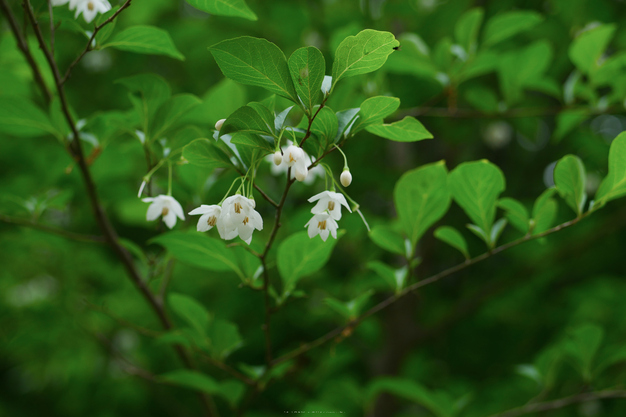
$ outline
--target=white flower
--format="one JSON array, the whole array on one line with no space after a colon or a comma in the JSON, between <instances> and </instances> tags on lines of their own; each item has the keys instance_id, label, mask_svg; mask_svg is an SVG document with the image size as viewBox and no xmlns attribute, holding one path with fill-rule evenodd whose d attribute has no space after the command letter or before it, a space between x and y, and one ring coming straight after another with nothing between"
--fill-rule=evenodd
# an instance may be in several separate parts
<instances>
[{"instance_id":1,"label":"white flower","mask_svg":"<svg viewBox=\"0 0 626 417\"><path fill-rule=\"evenodd\" d=\"M160 195L153 198L145 198L141 200L144 202L150 202L152 203L148 208L146 217L148 221L156 220L159 216L163 215L163 220L168 228L172 229L176 223L177 217L183 220L185 219L182 207L172 196Z\"/></svg>"},{"instance_id":2,"label":"white flower","mask_svg":"<svg viewBox=\"0 0 626 417\"><path fill-rule=\"evenodd\" d=\"M222 126L226 120L227 119L221 119L217 121L215 125L215 129L218 131L220 131Z\"/></svg>"},{"instance_id":3,"label":"white flower","mask_svg":"<svg viewBox=\"0 0 626 417\"><path fill-rule=\"evenodd\" d=\"M337 231L338 225L336 221L327 213L322 213L320 214L315 214L309 222L304 226L307 227L308 225L308 234L310 238L312 238L319 234L322 240L326 241L330 233L333 238L337 239Z\"/></svg>"},{"instance_id":4,"label":"white flower","mask_svg":"<svg viewBox=\"0 0 626 417\"><path fill-rule=\"evenodd\" d=\"M282 148L283 154L280 165L275 165L274 154L271 154L266 157L266 160L271 163L271 174L277 176L286 173L288 170L286 151L292 143L291 141L287 141L288 146ZM311 169L303 182L307 185L311 185L317 177L324 177L326 174L324 169L321 165L317 165ZM303 151L304 155L305 164L308 168L313 162L310 156ZM291 179L295 178L296 174L295 170L292 168L291 175Z\"/></svg>"},{"instance_id":5,"label":"white flower","mask_svg":"<svg viewBox=\"0 0 626 417\"><path fill-rule=\"evenodd\" d=\"M301 148L297 146L291 145L285 150L284 158L288 167L292 167L292 170L295 171L295 178L301 182L305 180L308 174L308 167L307 160L305 152Z\"/></svg>"},{"instance_id":6,"label":"white flower","mask_svg":"<svg viewBox=\"0 0 626 417\"><path fill-rule=\"evenodd\" d=\"M222 208L218 205L202 205L188 213L190 215L196 215L200 214L202 215L199 219L197 225L197 231L202 232L208 231L216 225L221 217Z\"/></svg>"},{"instance_id":7,"label":"white flower","mask_svg":"<svg viewBox=\"0 0 626 417\"><path fill-rule=\"evenodd\" d=\"M230 240L238 236L248 244L250 244L254 229L259 230L263 230L263 220L259 213L255 210L255 203L254 199L249 199L241 195L236 195L227 198L223 204L222 214L218 220L217 226L221 237L226 240Z\"/></svg>"},{"instance_id":8,"label":"white flower","mask_svg":"<svg viewBox=\"0 0 626 417\"><path fill-rule=\"evenodd\" d=\"M108 0L70 0L70 10L74 4L76 8L75 17L76 19L82 13L85 21L89 23L93 20L98 13L105 13L110 10L111 10L111 6Z\"/></svg>"},{"instance_id":9,"label":"white flower","mask_svg":"<svg viewBox=\"0 0 626 417\"><path fill-rule=\"evenodd\" d=\"M341 205L345 206L349 212L352 212L344 196L340 193L328 191L324 191L308 199L309 202L313 202L319 200L317 204L312 208L311 213L316 214L321 214L327 211L330 217L334 220L341 220Z\"/></svg>"},{"instance_id":10,"label":"white flower","mask_svg":"<svg viewBox=\"0 0 626 417\"><path fill-rule=\"evenodd\" d=\"M280 166L283 160L283 156L281 152L282 151L276 151L273 155L273 161L276 166Z\"/></svg>"},{"instance_id":11,"label":"white flower","mask_svg":"<svg viewBox=\"0 0 626 417\"><path fill-rule=\"evenodd\" d=\"M340 177L340 181L341 183L344 187L348 187L351 184L352 180L352 176L349 170L345 169L342 173Z\"/></svg>"}]
</instances>

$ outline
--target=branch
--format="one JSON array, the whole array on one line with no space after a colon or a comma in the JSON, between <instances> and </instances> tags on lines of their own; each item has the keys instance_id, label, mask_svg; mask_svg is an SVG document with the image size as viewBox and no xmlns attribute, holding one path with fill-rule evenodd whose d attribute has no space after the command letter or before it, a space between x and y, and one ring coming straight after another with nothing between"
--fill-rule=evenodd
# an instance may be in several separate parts
<instances>
[{"instance_id":1,"label":"branch","mask_svg":"<svg viewBox=\"0 0 626 417\"><path fill-rule=\"evenodd\" d=\"M75 240L80 242L99 243L105 243L105 238L101 236L95 236L76 233L53 227L37 223L33 221L29 220L12 217L0 214L0 221L10 224L13 224L34 229L43 231L57 235L71 240Z\"/></svg>"},{"instance_id":2,"label":"branch","mask_svg":"<svg viewBox=\"0 0 626 417\"><path fill-rule=\"evenodd\" d=\"M579 394L555 400L530 404L500 413L494 414L488 417L515 417L537 412L553 410L565 407L569 405L602 399L619 398L626 398L626 390L616 389L608 389L608 390L593 392Z\"/></svg>"},{"instance_id":3,"label":"branch","mask_svg":"<svg viewBox=\"0 0 626 417\"><path fill-rule=\"evenodd\" d=\"M52 101L53 96L48 88L36 63L29 49L26 39L22 34L16 19L11 10L6 0L0 0L0 6L8 21L16 41L18 47L22 52L30 67L35 81L42 92L48 104Z\"/></svg>"},{"instance_id":4,"label":"branch","mask_svg":"<svg viewBox=\"0 0 626 417\"><path fill-rule=\"evenodd\" d=\"M80 61L85 55L93 49L92 46L95 40L97 33L105 26L110 23L125 9L130 6L132 0L126 0L125 2L117 11L101 24L94 27L94 30L85 47L81 54L71 63L62 79L59 81L62 86L67 80L70 76L73 69Z\"/></svg>"},{"instance_id":5,"label":"branch","mask_svg":"<svg viewBox=\"0 0 626 417\"><path fill-rule=\"evenodd\" d=\"M589 211L581 216L570 221L561 224L543 232L533 235L527 235L516 240L500 246L490 251L440 272L430 277L415 283L407 287L397 294L389 297L367 311L357 318L333 330L313 341L305 344L294 350L272 361L272 366L275 366L286 361L290 360L307 352L312 349L321 345L342 334L349 334L363 321L367 318L395 302L406 295L420 288L438 281L457 272L491 257L499 253L523 243L543 237L559 231L574 225L587 216Z\"/></svg>"}]
</instances>

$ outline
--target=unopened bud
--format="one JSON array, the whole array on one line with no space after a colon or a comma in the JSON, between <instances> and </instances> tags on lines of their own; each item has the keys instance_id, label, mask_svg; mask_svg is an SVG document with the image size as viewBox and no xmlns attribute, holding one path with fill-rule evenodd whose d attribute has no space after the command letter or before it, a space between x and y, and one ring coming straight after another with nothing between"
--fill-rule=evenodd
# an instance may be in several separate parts
<instances>
[{"instance_id":1,"label":"unopened bud","mask_svg":"<svg viewBox=\"0 0 626 417\"><path fill-rule=\"evenodd\" d=\"M340 177L340 181L342 185L342 186L347 187L351 184L352 180L352 176L349 170L347 169L345 169L342 173Z\"/></svg>"},{"instance_id":2,"label":"unopened bud","mask_svg":"<svg viewBox=\"0 0 626 417\"><path fill-rule=\"evenodd\" d=\"M219 131L224 123L226 119L221 119L217 121L215 125L215 129Z\"/></svg>"},{"instance_id":3,"label":"unopened bud","mask_svg":"<svg viewBox=\"0 0 626 417\"><path fill-rule=\"evenodd\" d=\"M276 166L277 166L281 165L283 156L282 155L281 151L276 151L273 156L273 161Z\"/></svg>"}]
</instances>

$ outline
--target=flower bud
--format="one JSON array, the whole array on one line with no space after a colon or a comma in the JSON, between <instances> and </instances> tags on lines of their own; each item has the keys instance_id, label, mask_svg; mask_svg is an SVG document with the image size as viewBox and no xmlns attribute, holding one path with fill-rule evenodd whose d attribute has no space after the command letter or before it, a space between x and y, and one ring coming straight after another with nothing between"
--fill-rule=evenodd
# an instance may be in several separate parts
<instances>
[{"instance_id":1,"label":"flower bud","mask_svg":"<svg viewBox=\"0 0 626 417\"><path fill-rule=\"evenodd\" d=\"M351 184L352 180L352 176L349 170L347 169L345 169L342 173L340 177L340 181L342 185L342 186L347 187Z\"/></svg>"},{"instance_id":2,"label":"flower bud","mask_svg":"<svg viewBox=\"0 0 626 417\"><path fill-rule=\"evenodd\" d=\"M217 121L215 125L215 129L219 131L224 123L226 119L221 119Z\"/></svg>"},{"instance_id":3,"label":"flower bud","mask_svg":"<svg viewBox=\"0 0 626 417\"><path fill-rule=\"evenodd\" d=\"M281 151L276 151L273 156L273 161L276 166L277 166L281 165L283 156L282 155Z\"/></svg>"}]
</instances>

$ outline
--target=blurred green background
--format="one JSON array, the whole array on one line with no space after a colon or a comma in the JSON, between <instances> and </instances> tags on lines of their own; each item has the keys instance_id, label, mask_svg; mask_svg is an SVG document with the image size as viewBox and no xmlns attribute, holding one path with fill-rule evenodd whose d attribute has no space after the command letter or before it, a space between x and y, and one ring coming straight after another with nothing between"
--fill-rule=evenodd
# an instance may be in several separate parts
<instances>
[{"instance_id":1,"label":"blurred green background","mask_svg":"<svg viewBox=\"0 0 626 417\"><path fill-rule=\"evenodd\" d=\"M546 0L538 1L393 0L247 1L258 21L207 15L178 0L136 0L118 19L116 30L134 25L155 25L168 31L186 60L106 49L89 53L76 69L65 88L77 117L92 120L100 113L119 112L121 118L132 109L126 89L115 80L147 71L164 77L175 93L193 93L205 101L187 118L209 135L214 123L245 103L267 97L266 91L225 80L207 48L220 41L243 35L267 38L289 55L300 46L314 45L325 54L328 74L336 46L347 36L368 28L393 32L403 45L379 72L346 79L327 104L335 111L358 107L363 100L374 95L394 95L403 101L394 121L409 113L417 117L436 139L409 144L386 141L363 132L345 146L354 180L349 190L371 225L388 224L395 216L392 193L395 182L407 170L444 158L450 170L461 162L486 158L500 167L508 180L504 196L517 198L529 208L540 193L552 184L551 164L570 152L585 161L591 195L606 172L609 142L626 127L623 104L626 79L621 65L609 83L595 85L585 73L571 89L575 67L567 53L571 42L589 24L615 24L615 31L603 57L626 51L626 4L621 1ZM584 378L573 358L550 362L550 349L592 328L604 333L595 361L626 354L626 289L624 259L626 214L619 200L573 228L513 249L408 296L362 324L351 336L325 345L300 358L248 406L247 416L268 416L290 411L339 411L352 416L430 416L439 414L391 389L374 389L383 376L407 388L417 383L442 403L466 402L459 416L480 417L518 406L537 396L545 400L623 384L626 370L619 360L591 379ZM138 379L134 365L158 375L181 367L171 348L142 329L160 330L157 319L125 275L119 261L103 244L78 242L38 230L0 222L0 416L177 416L201 414L200 402L191 390ZM0 136L0 213L86 234L99 234L79 175L66 151L53 139ZM340 227L348 232L340 239L326 268L298 284L307 296L292 300L272 318L272 337L278 355L320 336L345 321L323 302L327 296L347 301L370 289L377 290L369 305L391 294L384 281L364 265L375 258L399 267L403 261L373 244L357 214L344 215ZM90 166L104 203L120 235L146 251L143 272L152 272L151 288L158 288L164 275L162 249L146 242L163 230L163 225L144 221L146 206L135 197L146 167L140 143L127 132L100 138L104 150ZM236 323L244 344L226 359L231 366L263 364L262 295L240 286L236 274L207 272L175 261L169 291L192 295L217 317ZM446 84L459 57L451 53L456 22L472 7L483 7L485 20L516 9L536 12L540 21L489 49L497 63L474 77ZM234 174L221 175L208 184L210 174L194 166L179 166L175 171L174 194L187 210L220 200ZM4 18L0 25L0 95L39 95ZM498 66L537 41L547 42L550 54L535 58L544 84L522 85L511 93L516 71ZM463 261L462 255L428 234L419 242L418 280ZM324 189L320 179L310 187L293 187L279 239L301 230L309 215L308 197ZM626 400L587 402L536 416L625 416ZM55 56L64 69L84 47L86 39L69 30L58 29ZM484 252L482 242L465 230L466 216L455 204L440 223L463 229L473 256ZM264 164L259 185L277 199L285 179L272 177ZM574 213L560 201L556 224L574 218ZM270 225L274 210L258 198L257 209ZM569 127L561 115L569 107L582 112ZM549 368L553 382L537 381L536 370ZM198 360L199 367L219 379L226 375ZM342 156L333 153L327 160L339 173ZM268 238L269 226L253 238L253 247ZM502 242L520 237L510 226L504 231ZM231 413L226 401L215 399L224 416ZM190 217L176 228L194 228L196 219ZM167 175L158 175L155 187L166 187ZM9 2L17 16L23 16L17 1ZM32 48L42 63L31 33ZM289 105L278 101L277 111ZM42 11L44 2L33 2Z\"/></svg>"}]
</instances>

